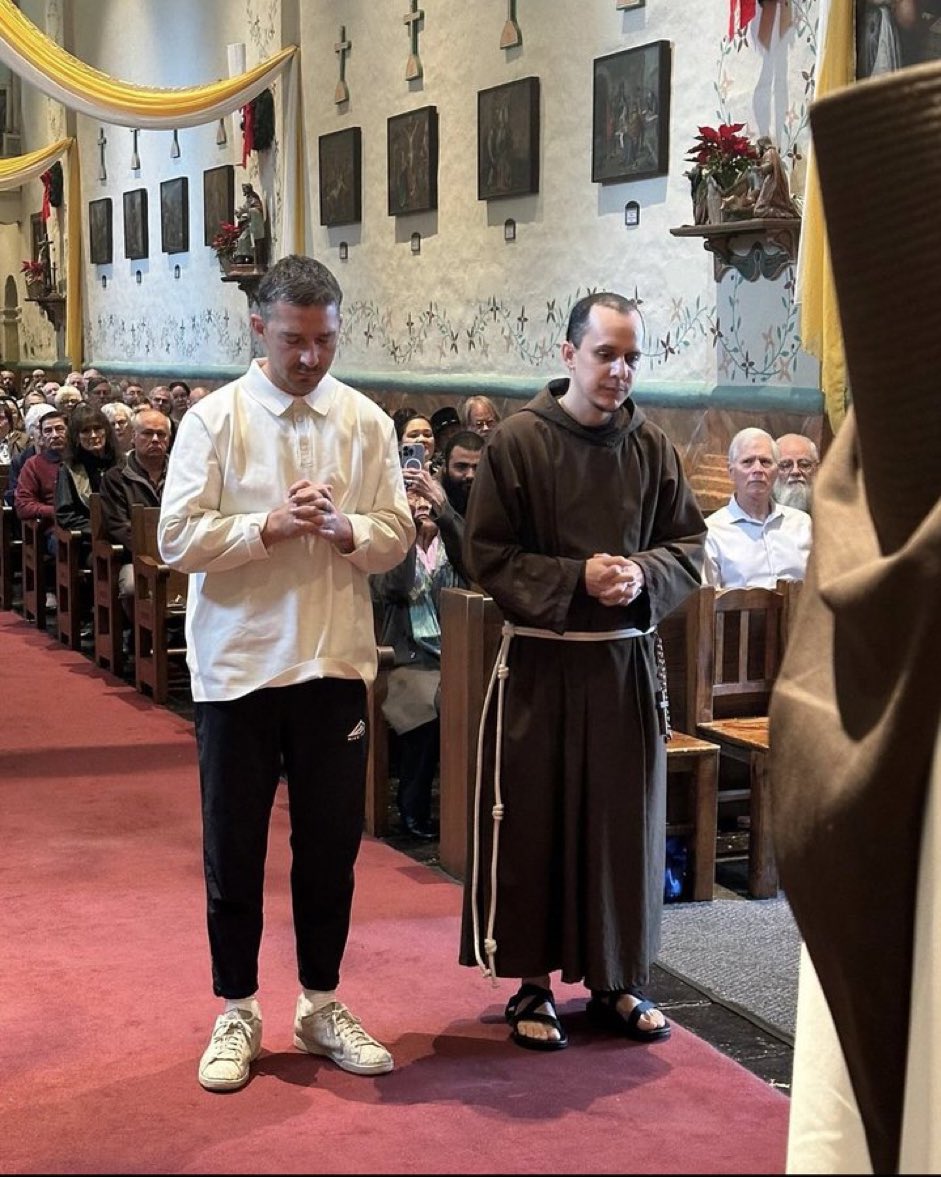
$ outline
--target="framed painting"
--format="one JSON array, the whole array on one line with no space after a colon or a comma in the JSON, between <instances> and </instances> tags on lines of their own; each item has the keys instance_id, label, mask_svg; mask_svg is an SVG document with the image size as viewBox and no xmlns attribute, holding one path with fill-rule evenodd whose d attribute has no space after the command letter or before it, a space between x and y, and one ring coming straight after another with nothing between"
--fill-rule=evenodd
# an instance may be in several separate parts
<instances>
[{"instance_id":1,"label":"framed painting","mask_svg":"<svg viewBox=\"0 0 941 1177\"><path fill-rule=\"evenodd\" d=\"M319 172L320 224L327 226L343 225L362 221L362 143L360 127L352 127L319 136Z\"/></svg>"},{"instance_id":2,"label":"framed painting","mask_svg":"<svg viewBox=\"0 0 941 1177\"><path fill-rule=\"evenodd\" d=\"M528 77L478 92L478 200L537 193L539 189L540 82L538 77Z\"/></svg>"},{"instance_id":3,"label":"framed painting","mask_svg":"<svg viewBox=\"0 0 941 1177\"><path fill-rule=\"evenodd\" d=\"M89 218L89 259L91 264L111 264L113 259L112 215L112 199L107 197L89 202L88 210Z\"/></svg>"},{"instance_id":4,"label":"framed painting","mask_svg":"<svg viewBox=\"0 0 941 1177\"><path fill-rule=\"evenodd\" d=\"M161 182L160 187L161 215L161 251L171 254L188 251L189 245L188 177L179 177Z\"/></svg>"},{"instance_id":5,"label":"framed painting","mask_svg":"<svg viewBox=\"0 0 941 1177\"><path fill-rule=\"evenodd\" d=\"M127 259L143 259L148 257L149 249L148 214L147 189L141 188L123 193L124 237L124 254Z\"/></svg>"},{"instance_id":6,"label":"framed painting","mask_svg":"<svg viewBox=\"0 0 941 1177\"><path fill-rule=\"evenodd\" d=\"M387 119L388 213L392 216L429 211L437 209L438 121L436 106L428 106Z\"/></svg>"},{"instance_id":7,"label":"framed painting","mask_svg":"<svg viewBox=\"0 0 941 1177\"><path fill-rule=\"evenodd\" d=\"M204 245L211 246L220 226L224 222L231 224L235 222L235 185L233 165L222 165L203 171Z\"/></svg>"},{"instance_id":8,"label":"framed painting","mask_svg":"<svg viewBox=\"0 0 941 1177\"><path fill-rule=\"evenodd\" d=\"M668 174L671 68L671 46L669 41L658 41L594 59L593 72L592 180L603 184L644 179Z\"/></svg>"},{"instance_id":9,"label":"framed painting","mask_svg":"<svg viewBox=\"0 0 941 1177\"><path fill-rule=\"evenodd\" d=\"M856 79L872 77L941 58L941 0L898 0L891 4L874 0L855 0L856 54Z\"/></svg>"}]
</instances>

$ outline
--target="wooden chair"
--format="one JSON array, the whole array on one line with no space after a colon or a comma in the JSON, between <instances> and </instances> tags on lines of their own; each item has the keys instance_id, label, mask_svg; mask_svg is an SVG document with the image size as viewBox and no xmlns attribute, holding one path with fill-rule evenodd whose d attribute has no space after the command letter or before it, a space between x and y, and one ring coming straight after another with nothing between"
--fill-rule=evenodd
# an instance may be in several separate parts
<instances>
[{"instance_id":1,"label":"wooden chair","mask_svg":"<svg viewBox=\"0 0 941 1177\"><path fill-rule=\"evenodd\" d=\"M81 632L83 621L91 621L90 598L91 571L85 565L84 558L87 548L87 542L83 532L74 529L70 530L55 525L53 530L56 540L55 572L56 618L56 633L59 641L73 650L81 650Z\"/></svg>"},{"instance_id":2,"label":"wooden chair","mask_svg":"<svg viewBox=\"0 0 941 1177\"><path fill-rule=\"evenodd\" d=\"M125 617L119 594L119 572L125 561L125 549L122 545L110 543L104 531L100 494L92 493L90 500L92 551L92 587L94 634L94 660L97 665L117 676L121 676L124 666L123 641Z\"/></svg>"},{"instance_id":3,"label":"wooden chair","mask_svg":"<svg viewBox=\"0 0 941 1177\"><path fill-rule=\"evenodd\" d=\"M21 522L22 539L21 560L22 607L24 619L35 625L37 629L46 630L46 556L45 535L41 521L33 519Z\"/></svg>"},{"instance_id":4,"label":"wooden chair","mask_svg":"<svg viewBox=\"0 0 941 1177\"><path fill-rule=\"evenodd\" d=\"M187 575L171 568L161 562L157 541L157 530L160 508L133 504L132 509L132 543L135 593L134 616L135 660L135 686L140 693L150 695L156 703L165 703L168 697L171 659L178 660L186 655L186 647L182 642L171 646L171 641L186 616Z\"/></svg>"},{"instance_id":5,"label":"wooden chair","mask_svg":"<svg viewBox=\"0 0 941 1177\"><path fill-rule=\"evenodd\" d=\"M666 666L672 735L667 745L667 835L684 838L689 856L689 865L682 900L711 901L713 897L717 851L719 745L696 734L689 663L690 631L696 620L695 593L685 603L659 624L658 631L663 647Z\"/></svg>"},{"instance_id":6,"label":"wooden chair","mask_svg":"<svg viewBox=\"0 0 941 1177\"><path fill-rule=\"evenodd\" d=\"M696 614L690 629L689 654L697 734L717 744L724 759L744 766L743 779L725 784L720 771L718 808L747 805L748 893L755 898L775 897L778 891L778 874L774 858L770 816L770 791L767 771L768 753L768 706L786 641L786 623L799 590L780 580L775 589L756 588L719 590L704 585L694 599ZM733 843L729 848L729 857L739 857L741 848Z\"/></svg>"},{"instance_id":7,"label":"wooden chair","mask_svg":"<svg viewBox=\"0 0 941 1177\"><path fill-rule=\"evenodd\" d=\"M21 586L22 550L22 540L19 525L14 509L3 503L0 515L0 610L12 610L18 582Z\"/></svg>"},{"instance_id":8,"label":"wooden chair","mask_svg":"<svg viewBox=\"0 0 941 1177\"><path fill-rule=\"evenodd\" d=\"M393 646L377 646L378 660L377 676L368 693L369 748L367 765L365 831L372 836L381 837L388 835L390 829L389 818L390 794L389 771L389 730L382 711L382 706L388 690L388 675L394 664L395 658Z\"/></svg>"}]
</instances>

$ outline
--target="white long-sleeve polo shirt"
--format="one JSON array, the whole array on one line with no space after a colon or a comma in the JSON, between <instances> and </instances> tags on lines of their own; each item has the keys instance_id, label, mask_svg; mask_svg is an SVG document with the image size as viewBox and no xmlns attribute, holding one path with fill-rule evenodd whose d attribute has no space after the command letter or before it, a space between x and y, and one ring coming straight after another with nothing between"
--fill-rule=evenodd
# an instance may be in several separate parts
<instances>
[{"instance_id":1,"label":"white long-sleeve polo shirt","mask_svg":"<svg viewBox=\"0 0 941 1177\"><path fill-rule=\"evenodd\" d=\"M778 579L803 580L812 539L811 517L805 512L772 502L770 515L764 520L753 518L745 512L733 495L728 505L714 512L706 518L705 556L702 573L703 583L723 588L757 587L774 588Z\"/></svg>"},{"instance_id":2,"label":"white long-sleeve polo shirt","mask_svg":"<svg viewBox=\"0 0 941 1177\"><path fill-rule=\"evenodd\" d=\"M264 687L284 686L320 677L359 678L369 685L376 673L376 650L368 574L389 570L404 559L415 532L404 489L393 422L381 408L328 373L311 393L297 399L274 386L256 360L244 376L207 396L184 415L170 454L158 530L159 551L168 565L190 574L186 618L187 658L194 702L231 700ZM321 537L303 536L267 547L260 536L268 514L287 500L289 486L301 479L332 484L335 507L351 520L354 550L346 555Z\"/></svg>"}]
</instances>

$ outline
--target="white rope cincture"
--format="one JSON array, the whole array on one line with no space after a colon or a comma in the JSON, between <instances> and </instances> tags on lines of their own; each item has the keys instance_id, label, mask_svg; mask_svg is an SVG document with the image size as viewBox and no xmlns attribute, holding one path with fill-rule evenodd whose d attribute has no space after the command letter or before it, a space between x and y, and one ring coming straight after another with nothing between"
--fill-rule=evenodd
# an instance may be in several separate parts
<instances>
[{"instance_id":1,"label":"white rope cincture","mask_svg":"<svg viewBox=\"0 0 941 1177\"><path fill-rule=\"evenodd\" d=\"M561 641L592 642L621 640L649 635L654 629L642 630L634 628L600 632L580 631L566 631L562 633L504 622L501 632L502 636L489 681L481 714L478 731L473 814L472 870L471 874L472 916L475 956L484 978L489 978L497 988L495 959L497 946L494 936L497 902L497 881L500 827L505 812L501 782L503 722L505 686L509 674L508 657L513 636L519 636ZM494 801L492 809L493 831L490 870L490 900L482 954L477 900L480 862L480 812L483 771L484 734L495 684L497 687L497 706L494 761Z\"/></svg>"}]
</instances>

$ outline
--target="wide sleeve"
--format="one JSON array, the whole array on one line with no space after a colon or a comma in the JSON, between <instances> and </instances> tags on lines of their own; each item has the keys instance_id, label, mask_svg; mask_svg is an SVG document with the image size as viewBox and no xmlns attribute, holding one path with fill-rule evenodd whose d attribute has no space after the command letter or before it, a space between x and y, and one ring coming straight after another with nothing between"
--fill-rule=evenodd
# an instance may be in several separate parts
<instances>
[{"instance_id":1,"label":"wide sleeve","mask_svg":"<svg viewBox=\"0 0 941 1177\"><path fill-rule=\"evenodd\" d=\"M394 567L403 560L415 538L415 529L403 482L397 441L392 420L383 416L364 439L364 447L373 466L372 475L362 493L363 501L348 506L341 502L338 506L350 520L353 532L354 546L352 551L342 556L365 574L383 573ZM379 436L375 435L377 425Z\"/></svg>"},{"instance_id":2,"label":"wide sleeve","mask_svg":"<svg viewBox=\"0 0 941 1177\"><path fill-rule=\"evenodd\" d=\"M585 560L539 553L531 541L525 483L525 466L518 440L508 432L497 431L484 448L470 496L464 529L463 562L471 581L478 583L508 617L517 623L564 632L572 599L582 582Z\"/></svg>"},{"instance_id":3,"label":"wide sleeve","mask_svg":"<svg viewBox=\"0 0 941 1177\"><path fill-rule=\"evenodd\" d=\"M677 451L668 438L661 434L658 440L660 452L649 465L657 472L657 482L648 489L655 503L649 535L645 536L643 548L632 555L644 570L645 588L640 605L646 605L648 616L639 620L642 627L654 625L675 611L701 584L706 525L699 505L686 477Z\"/></svg>"},{"instance_id":4,"label":"wide sleeve","mask_svg":"<svg viewBox=\"0 0 941 1177\"><path fill-rule=\"evenodd\" d=\"M223 483L222 468L214 441L202 419L189 412L183 417L171 450L161 502L161 512L158 527L158 544L162 558L169 565L186 573L226 571L270 556L261 537L268 512L255 512L224 514L220 511Z\"/></svg>"}]
</instances>

